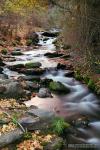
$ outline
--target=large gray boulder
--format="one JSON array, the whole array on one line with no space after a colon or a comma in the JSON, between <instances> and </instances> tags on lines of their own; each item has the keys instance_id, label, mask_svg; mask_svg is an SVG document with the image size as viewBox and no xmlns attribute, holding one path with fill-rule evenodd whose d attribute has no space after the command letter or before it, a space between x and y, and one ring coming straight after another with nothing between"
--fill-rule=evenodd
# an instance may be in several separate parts
<instances>
[{"instance_id":1,"label":"large gray boulder","mask_svg":"<svg viewBox=\"0 0 100 150\"><path fill-rule=\"evenodd\" d=\"M24 133L23 133L21 129L16 129L13 131L11 131L1 136L0 137L0 148L4 147L10 144L16 142L14 141L20 140L23 136Z\"/></svg>"},{"instance_id":2,"label":"large gray boulder","mask_svg":"<svg viewBox=\"0 0 100 150\"><path fill-rule=\"evenodd\" d=\"M16 99L21 97L25 97L28 93L27 93L19 82L7 79L5 80L0 80L0 97L3 98L16 98Z\"/></svg>"},{"instance_id":3,"label":"large gray boulder","mask_svg":"<svg viewBox=\"0 0 100 150\"><path fill-rule=\"evenodd\" d=\"M51 97L52 99L52 95L49 89L45 88L41 88L39 91L38 95L37 93L38 97L43 98Z\"/></svg>"}]
</instances>

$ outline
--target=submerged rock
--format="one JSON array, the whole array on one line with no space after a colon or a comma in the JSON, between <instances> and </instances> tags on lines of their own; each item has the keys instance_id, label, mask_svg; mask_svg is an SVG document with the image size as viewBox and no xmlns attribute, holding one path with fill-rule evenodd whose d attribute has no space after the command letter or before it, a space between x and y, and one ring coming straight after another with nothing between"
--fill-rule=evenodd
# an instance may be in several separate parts
<instances>
[{"instance_id":1,"label":"submerged rock","mask_svg":"<svg viewBox=\"0 0 100 150\"><path fill-rule=\"evenodd\" d=\"M58 63L57 68L58 69L66 69L66 65L64 64Z\"/></svg>"},{"instance_id":2,"label":"submerged rock","mask_svg":"<svg viewBox=\"0 0 100 150\"><path fill-rule=\"evenodd\" d=\"M74 77L74 71L68 71L67 74L66 72L64 76L67 77Z\"/></svg>"},{"instance_id":3,"label":"submerged rock","mask_svg":"<svg viewBox=\"0 0 100 150\"><path fill-rule=\"evenodd\" d=\"M0 57L0 66L4 66L6 64L4 64L2 59Z\"/></svg>"},{"instance_id":4,"label":"submerged rock","mask_svg":"<svg viewBox=\"0 0 100 150\"><path fill-rule=\"evenodd\" d=\"M38 68L34 69L21 69L17 72L22 73L28 75L36 75L34 76L38 75L42 75L45 71L46 70L41 68Z\"/></svg>"},{"instance_id":5,"label":"submerged rock","mask_svg":"<svg viewBox=\"0 0 100 150\"><path fill-rule=\"evenodd\" d=\"M61 94L65 93L66 94L70 92L70 89L69 89L61 83L59 82L52 81L51 83L50 81L49 88L49 89L53 91L59 93L57 94Z\"/></svg>"},{"instance_id":6,"label":"submerged rock","mask_svg":"<svg viewBox=\"0 0 100 150\"><path fill-rule=\"evenodd\" d=\"M45 56L49 57L47 58L51 58L60 57L64 55L56 52L52 53L49 52L44 55Z\"/></svg>"},{"instance_id":7,"label":"submerged rock","mask_svg":"<svg viewBox=\"0 0 100 150\"><path fill-rule=\"evenodd\" d=\"M16 71L21 69L25 67L24 64L15 64L17 65L9 66L8 67L9 69L13 71Z\"/></svg>"},{"instance_id":8,"label":"submerged rock","mask_svg":"<svg viewBox=\"0 0 100 150\"><path fill-rule=\"evenodd\" d=\"M37 95L38 97L43 98L51 97L52 99L52 95L49 89L45 88L41 88L39 91L39 93Z\"/></svg>"},{"instance_id":9,"label":"submerged rock","mask_svg":"<svg viewBox=\"0 0 100 150\"><path fill-rule=\"evenodd\" d=\"M12 50L11 55L15 56L19 56L24 54L20 51L13 51Z\"/></svg>"},{"instance_id":10,"label":"submerged rock","mask_svg":"<svg viewBox=\"0 0 100 150\"><path fill-rule=\"evenodd\" d=\"M0 67L0 72L1 74L3 70L4 69Z\"/></svg>"}]
</instances>

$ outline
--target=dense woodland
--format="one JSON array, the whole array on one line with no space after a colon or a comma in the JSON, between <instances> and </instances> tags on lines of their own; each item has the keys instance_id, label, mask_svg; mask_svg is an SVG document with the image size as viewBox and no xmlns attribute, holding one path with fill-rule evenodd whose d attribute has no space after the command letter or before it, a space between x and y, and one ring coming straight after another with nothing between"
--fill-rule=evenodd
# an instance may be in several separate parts
<instances>
[{"instance_id":1,"label":"dense woodland","mask_svg":"<svg viewBox=\"0 0 100 150\"><path fill-rule=\"evenodd\" d=\"M77 131L77 127L87 128L89 123L91 124L91 120L99 121L100 117L90 112L93 110L98 114L100 114L100 108L96 109L98 103L93 100L100 98L100 0L1 0L0 3L0 143L2 150L14 150L15 146L17 150L36 150L34 149L45 150L71 150L72 147L67 148L71 141L76 144L82 143L87 145L86 141L77 140L68 134L79 135L77 136L83 135L81 132ZM29 119L29 118L23 121L25 123L20 123L19 118L27 114L26 112L34 114L31 110L35 105L31 108L27 108L23 102L29 100L34 97L40 97L42 92L42 98L52 98L52 92L59 97L59 93L68 94L76 90L76 94L65 98L75 98L76 101L86 99L87 94L94 94L87 99L88 103L83 106L79 105L81 102L77 103L80 107L77 109L86 108L86 115L82 114L84 111L79 114L77 112L73 118L73 113L65 118L60 113L60 108L53 107L53 111L59 116L52 119L48 122L48 119L41 118L41 109L39 112L40 121L36 117L38 113L34 115L35 121ZM59 75L59 69L63 70L62 72L69 70L64 77L68 78L68 87L65 87L66 81L65 83L50 79L43 76L45 74L49 72L54 76ZM28 54L24 52L29 52L30 50L37 51L38 58L43 55L48 58L49 63L42 60L47 65L51 64L51 66L40 67L44 64L40 62L29 62L32 56L35 60L35 56L29 53L30 57L28 61ZM53 40L50 46L55 46L56 51L53 54L52 52L42 53L42 49L50 50L48 44L49 40ZM71 77L80 82L83 86L78 88L74 89L75 85L79 85L76 81L74 86L74 84L70 77ZM2 137L2 134L7 133L10 129L14 130L13 134ZM58 64L55 70L51 69L53 66L52 60ZM88 87L89 91L85 91L86 89L84 86ZM70 108L71 102L68 106L68 110ZM48 124L50 125L49 130L47 129ZM19 61L26 62L19 64ZM36 126L38 126L39 130L36 130ZM32 127L32 132L28 129ZM22 74L26 75L23 79ZM18 114L15 113L19 108ZM16 143L17 138L20 142ZM14 146L8 145L14 143ZM17 125L18 131L15 130ZM41 57L37 60L41 61ZM29 124L31 122L34 127ZM5 139L15 139L13 140L7 140ZM2 147L7 146L7 149ZM76 95L78 91L80 94ZM92 99L94 104L92 106ZM85 94L84 99L82 96ZM47 130L45 131L44 125ZM9 74L6 74L7 70ZM61 99L64 99L63 95ZM25 58L22 56L25 55ZM54 96L55 100L56 96ZM48 109L48 105L46 105Z\"/></svg>"}]
</instances>

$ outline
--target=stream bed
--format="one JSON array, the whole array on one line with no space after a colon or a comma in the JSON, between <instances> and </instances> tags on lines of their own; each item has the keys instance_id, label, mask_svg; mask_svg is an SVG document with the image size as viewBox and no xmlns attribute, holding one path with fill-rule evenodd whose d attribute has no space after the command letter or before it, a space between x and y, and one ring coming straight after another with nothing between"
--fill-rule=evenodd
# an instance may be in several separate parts
<instances>
[{"instance_id":1,"label":"stream bed","mask_svg":"<svg viewBox=\"0 0 100 150\"><path fill-rule=\"evenodd\" d=\"M49 79L53 79L54 81L58 81L60 82L70 89L71 92L69 94L63 95L62 96L59 92L59 95L53 94L53 98L40 98L37 96L28 101L25 102L26 106L30 107L28 106L34 105L40 108L54 112L57 116L60 116L65 118L66 120L75 121L85 116L89 121L88 127L84 127L80 125L77 129L79 131L79 135L75 137L78 140L85 143L92 144L96 144L99 148L100 144L100 109L99 100L96 95L91 92L87 87L87 86L76 80L72 77L67 77L66 78L65 73L69 72L69 70L58 70L56 69L57 65L57 61L55 61L52 59L48 58L43 55L48 52L52 53L56 51L56 49L54 45L53 46L53 41L57 38L48 38L48 40L44 41L45 37L41 35L41 32L38 33L40 39L39 44L40 46L33 50L23 51L24 55L20 56L16 56L16 61L12 62L6 62L7 65L26 64L24 63L31 62L39 62L42 64L41 68L47 68L45 73L41 76L41 79L47 78ZM17 78L21 76L24 76L24 74L21 74L15 71L15 72L10 70L6 67L5 66L3 73L7 75L10 79L15 78Z\"/></svg>"}]
</instances>

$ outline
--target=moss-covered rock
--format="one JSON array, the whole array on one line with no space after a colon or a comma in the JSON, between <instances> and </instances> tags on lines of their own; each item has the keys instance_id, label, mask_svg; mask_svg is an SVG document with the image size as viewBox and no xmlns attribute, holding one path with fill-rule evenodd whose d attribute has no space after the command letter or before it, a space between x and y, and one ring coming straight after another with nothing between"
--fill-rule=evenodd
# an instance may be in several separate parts
<instances>
[{"instance_id":1,"label":"moss-covered rock","mask_svg":"<svg viewBox=\"0 0 100 150\"><path fill-rule=\"evenodd\" d=\"M19 51L13 51L11 54L14 56L18 56L23 55L23 53Z\"/></svg>"},{"instance_id":2,"label":"moss-covered rock","mask_svg":"<svg viewBox=\"0 0 100 150\"><path fill-rule=\"evenodd\" d=\"M32 68L38 68L42 65L41 64L40 62L29 62L31 63L26 63L25 66L27 69Z\"/></svg>"},{"instance_id":3,"label":"moss-covered rock","mask_svg":"<svg viewBox=\"0 0 100 150\"><path fill-rule=\"evenodd\" d=\"M48 56L46 57L51 58L60 57L64 55L62 54L57 52L51 53L47 52L49 53L47 53L43 56Z\"/></svg>"},{"instance_id":4,"label":"moss-covered rock","mask_svg":"<svg viewBox=\"0 0 100 150\"><path fill-rule=\"evenodd\" d=\"M57 93L61 94L62 92L62 94L67 93L69 93L71 91L61 83L59 82L52 81L51 83L50 81L49 88L49 89Z\"/></svg>"}]
</instances>

